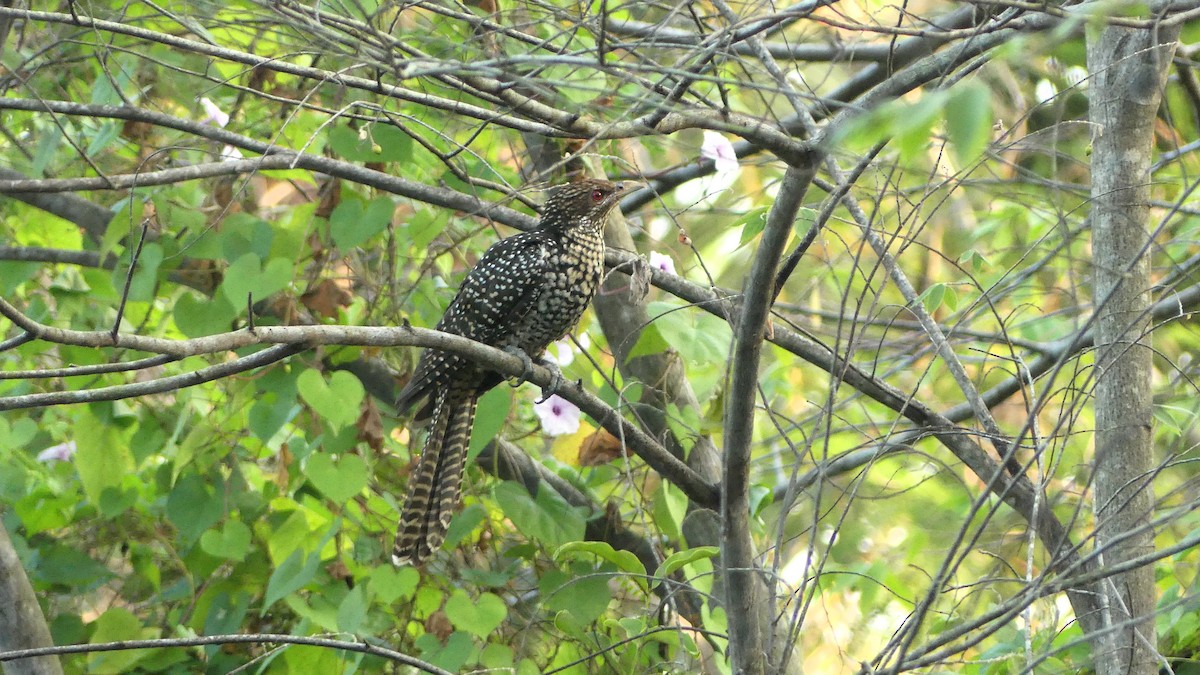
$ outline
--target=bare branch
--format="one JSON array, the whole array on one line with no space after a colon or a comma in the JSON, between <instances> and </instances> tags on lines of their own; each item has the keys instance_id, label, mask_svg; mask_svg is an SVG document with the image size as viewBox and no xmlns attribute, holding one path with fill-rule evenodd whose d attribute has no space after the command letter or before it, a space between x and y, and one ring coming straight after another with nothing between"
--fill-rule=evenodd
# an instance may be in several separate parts
<instances>
[{"instance_id":1,"label":"bare branch","mask_svg":"<svg viewBox=\"0 0 1200 675\"><path fill-rule=\"evenodd\" d=\"M398 663L404 664L435 675L451 675L449 671L403 653L364 642L351 642L318 637L275 634L233 634L225 635L202 636L187 638L168 638L57 646L0 652L0 663L46 655L81 654L139 649L187 647L232 644L289 644L319 647L373 655Z\"/></svg>"}]
</instances>

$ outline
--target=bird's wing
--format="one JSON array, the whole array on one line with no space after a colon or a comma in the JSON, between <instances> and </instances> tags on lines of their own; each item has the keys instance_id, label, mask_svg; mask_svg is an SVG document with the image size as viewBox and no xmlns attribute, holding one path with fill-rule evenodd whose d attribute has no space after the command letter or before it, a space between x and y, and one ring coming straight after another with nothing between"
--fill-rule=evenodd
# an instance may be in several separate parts
<instances>
[{"instance_id":1,"label":"bird's wing","mask_svg":"<svg viewBox=\"0 0 1200 675\"><path fill-rule=\"evenodd\" d=\"M437 325L437 330L457 334L485 344L496 344L533 309L545 282L547 271L546 236L540 232L530 232L503 239L488 249L464 280L457 294ZM458 371L471 366L467 360L452 354L427 349L422 354L413 376L398 397L396 407L401 413L440 386L444 386ZM432 411L427 404L415 415L419 419L426 418Z\"/></svg>"},{"instance_id":2,"label":"bird's wing","mask_svg":"<svg viewBox=\"0 0 1200 675\"><path fill-rule=\"evenodd\" d=\"M438 329L459 334L485 344L494 344L510 332L532 310L545 283L548 273L546 236L540 232L530 232L503 239L488 249L465 279L458 293L438 325Z\"/></svg>"}]
</instances>

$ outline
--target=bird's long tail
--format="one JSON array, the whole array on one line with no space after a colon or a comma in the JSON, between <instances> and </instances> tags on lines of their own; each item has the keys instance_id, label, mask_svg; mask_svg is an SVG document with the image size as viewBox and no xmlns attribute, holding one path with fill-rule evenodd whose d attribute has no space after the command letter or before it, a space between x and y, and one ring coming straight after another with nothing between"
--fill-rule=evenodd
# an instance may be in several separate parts
<instances>
[{"instance_id":1,"label":"bird's long tail","mask_svg":"<svg viewBox=\"0 0 1200 675\"><path fill-rule=\"evenodd\" d=\"M445 538L449 524L460 501L463 470L471 435L477 400L474 388L453 387L438 392L428 437L415 472L410 477L407 498L401 516L393 551L393 563L398 566L406 564L419 565L439 549Z\"/></svg>"}]
</instances>

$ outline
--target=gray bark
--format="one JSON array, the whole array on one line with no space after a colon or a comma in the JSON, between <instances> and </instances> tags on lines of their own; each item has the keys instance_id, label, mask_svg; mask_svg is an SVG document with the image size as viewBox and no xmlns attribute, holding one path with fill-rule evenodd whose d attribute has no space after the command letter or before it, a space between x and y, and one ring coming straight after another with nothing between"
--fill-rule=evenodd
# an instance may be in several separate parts
<instances>
[{"instance_id":1,"label":"gray bark","mask_svg":"<svg viewBox=\"0 0 1200 675\"><path fill-rule=\"evenodd\" d=\"M1150 279L1149 184L1154 122L1178 30L1144 30L1110 26L1088 39L1090 113L1093 124L1092 205L1097 376L1095 394L1096 431L1095 484L1097 546L1102 566L1111 566L1153 551L1153 531L1149 524L1153 507L1152 409L1150 324L1151 314ZM1092 636L1098 675L1151 675L1157 672L1162 658L1157 654L1154 618L1156 600L1153 568L1148 565L1113 576L1101 584L1102 634Z\"/></svg>"},{"instance_id":2,"label":"gray bark","mask_svg":"<svg viewBox=\"0 0 1200 675\"><path fill-rule=\"evenodd\" d=\"M4 526L0 524L0 652L53 646L53 642L43 614L32 588ZM56 656L43 656L6 662L2 663L4 675L62 675L63 671Z\"/></svg>"},{"instance_id":3,"label":"gray bark","mask_svg":"<svg viewBox=\"0 0 1200 675\"><path fill-rule=\"evenodd\" d=\"M724 420L726 442L722 485L721 546L724 579L727 592L727 616L729 628L729 649L734 672L752 675L766 673L768 666L778 667L765 652L766 636L770 623L762 619L761 610L767 603L762 571L758 562L750 528L749 473L761 351L774 292L773 281L799 206L815 171L815 161L805 166L788 168L770 213L746 283L734 330L734 341L731 352L729 384Z\"/></svg>"}]
</instances>

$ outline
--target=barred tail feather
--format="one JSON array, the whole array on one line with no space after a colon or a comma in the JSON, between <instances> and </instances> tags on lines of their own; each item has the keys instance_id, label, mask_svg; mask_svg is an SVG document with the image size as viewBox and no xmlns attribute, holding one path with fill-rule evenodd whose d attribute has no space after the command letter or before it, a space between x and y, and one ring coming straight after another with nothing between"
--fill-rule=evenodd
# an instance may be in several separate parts
<instances>
[{"instance_id":1,"label":"barred tail feather","mask_svg":"<svg viewBox=\"0 0 1200 675\"><path fill-rule=\"evenodd\" d=\"M392 556L394 565L419 565L434 554L443 543L451 520L460 500L463 470L471 435L477 400L473 389L457 388L437 393L428 437L416 470L410 478L407 500L402 512Z\"/></svg>"}]
</instances>

